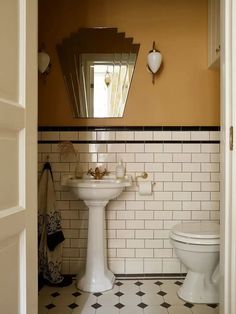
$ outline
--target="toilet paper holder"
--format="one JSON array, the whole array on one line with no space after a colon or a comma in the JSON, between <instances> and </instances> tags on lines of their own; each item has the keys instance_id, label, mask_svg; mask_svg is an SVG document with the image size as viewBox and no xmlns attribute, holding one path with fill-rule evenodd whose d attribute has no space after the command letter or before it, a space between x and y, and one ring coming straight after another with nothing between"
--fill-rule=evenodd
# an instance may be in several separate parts
<instances>
[{"instance_id":1,"label":"toilet paper holder","mask_svg":"<svg viewBox=\"0 0 236 314\"><path fill-rule=\"evenodd\" d=\"M142 172L141 174L135 177L135 182L138 187L138 181L139 183L138 179L140 178L143 179L147 179L148 177L148 173L146 172ZM155 184L155 182L151 182L152 184L153 187Z\"/></svg>"},{"instance_id":2,"label":"toilet paper holder","mask_svg":"<svg viewBox=\"0 0 236 314\"><path fill-rule=\"evenodd\" d=\"M139 178L146 179L148 176L147 172L144 172L139 175L135 177L135 180L138 184L138 180Z\"/></svg>"}]
</instances>

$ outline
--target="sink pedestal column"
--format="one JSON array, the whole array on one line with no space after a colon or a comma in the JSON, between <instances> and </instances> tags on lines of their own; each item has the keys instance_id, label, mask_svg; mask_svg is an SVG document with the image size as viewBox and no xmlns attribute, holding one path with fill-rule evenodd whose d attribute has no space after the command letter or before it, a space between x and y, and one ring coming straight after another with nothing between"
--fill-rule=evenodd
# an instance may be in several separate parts
<instances>
[{"instance_id":1,"label":"sink pedestal column","mask_svg":"<svg viewBox=\"0 0 236 314\"><path fill-rule=\"evenodd\" d=\"M86 268L85 273L82 277L78 279L77 283L77 287L83 291L92 292L100 292L112 289L115 279L114 274L108 269L107 264L107 255L105 235L105 219L104 215L105 211L105 207L108 201L87 201L86 199L85 204L89 207L88 234L88 243L87 247Z\"/></svg>"}]
</instances>

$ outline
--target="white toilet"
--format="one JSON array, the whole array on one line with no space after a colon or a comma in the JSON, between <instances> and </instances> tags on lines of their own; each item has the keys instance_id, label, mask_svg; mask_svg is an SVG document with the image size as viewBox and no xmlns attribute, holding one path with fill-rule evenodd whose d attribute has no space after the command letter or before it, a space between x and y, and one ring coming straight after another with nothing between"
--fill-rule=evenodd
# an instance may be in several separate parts
<instances>
[{"instance_id":1,"label":"white toilet","mask_svg":"<svg viewBox=\"0 0 236 314\"><path fill-rule=\"evenodd\" d=\"M219 267L220 235L220 228L218 223L210 222L192 222L188 223L181 223L174 226L170 233L170 240L180 261L185 265L188 270L188 272L183 284L178 292L178 296L185 301L193 303L219 303L218 281L219 273Z\"/></svg>"}]
</instances>

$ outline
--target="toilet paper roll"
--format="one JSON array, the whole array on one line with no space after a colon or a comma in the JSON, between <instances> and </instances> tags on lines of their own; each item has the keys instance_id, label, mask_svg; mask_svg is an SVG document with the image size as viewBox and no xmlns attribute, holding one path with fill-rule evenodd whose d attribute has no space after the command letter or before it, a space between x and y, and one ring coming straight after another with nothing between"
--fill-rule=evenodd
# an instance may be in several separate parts
<instances>
[{"instance_id":1,"label":"toilet paper roll","mask_svg":"<svg viewBox=\"0 0 236 314\"><path fill-rule=\"evenodd\" d=\"M152 194L152 182L140 182L138 183L139 189L139 194L142 195L148 195Z\"/></svg>"}]
</instances>

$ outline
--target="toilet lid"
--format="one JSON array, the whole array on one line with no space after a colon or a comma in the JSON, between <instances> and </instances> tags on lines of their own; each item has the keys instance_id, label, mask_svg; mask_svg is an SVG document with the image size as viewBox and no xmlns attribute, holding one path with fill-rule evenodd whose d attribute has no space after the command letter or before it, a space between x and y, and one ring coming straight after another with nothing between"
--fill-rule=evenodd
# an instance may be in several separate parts
<instances>
[{"instance_id":1,"label":"toilet lid","mask_svg":"<svg viewBox=\"0 0 236 314\"><path fill-rule=\"evenodd\" d=\"M182 237L198 239L219 239L220 237L220 226L218 223L210 222L192 222L188 223L181 223L176 225L172 228L171 233Z\"/></svg>"},{"instance_id":2,"label":"toilet lid","mask_svg":"<svg viewBox=\"0 0 236 314\"><path fill-rule=\"evenodd\" d=\"M211 239L211 238L206 239L200 238L194 238L186 237L179 235L173 234L175 233L170 232L170 239L179 242L194 245L203 245L201 246L208 245L206 246L213 245L218 245L220 244L220 240L219 238L215 238Z\"/></svg>"}]
</instances>

